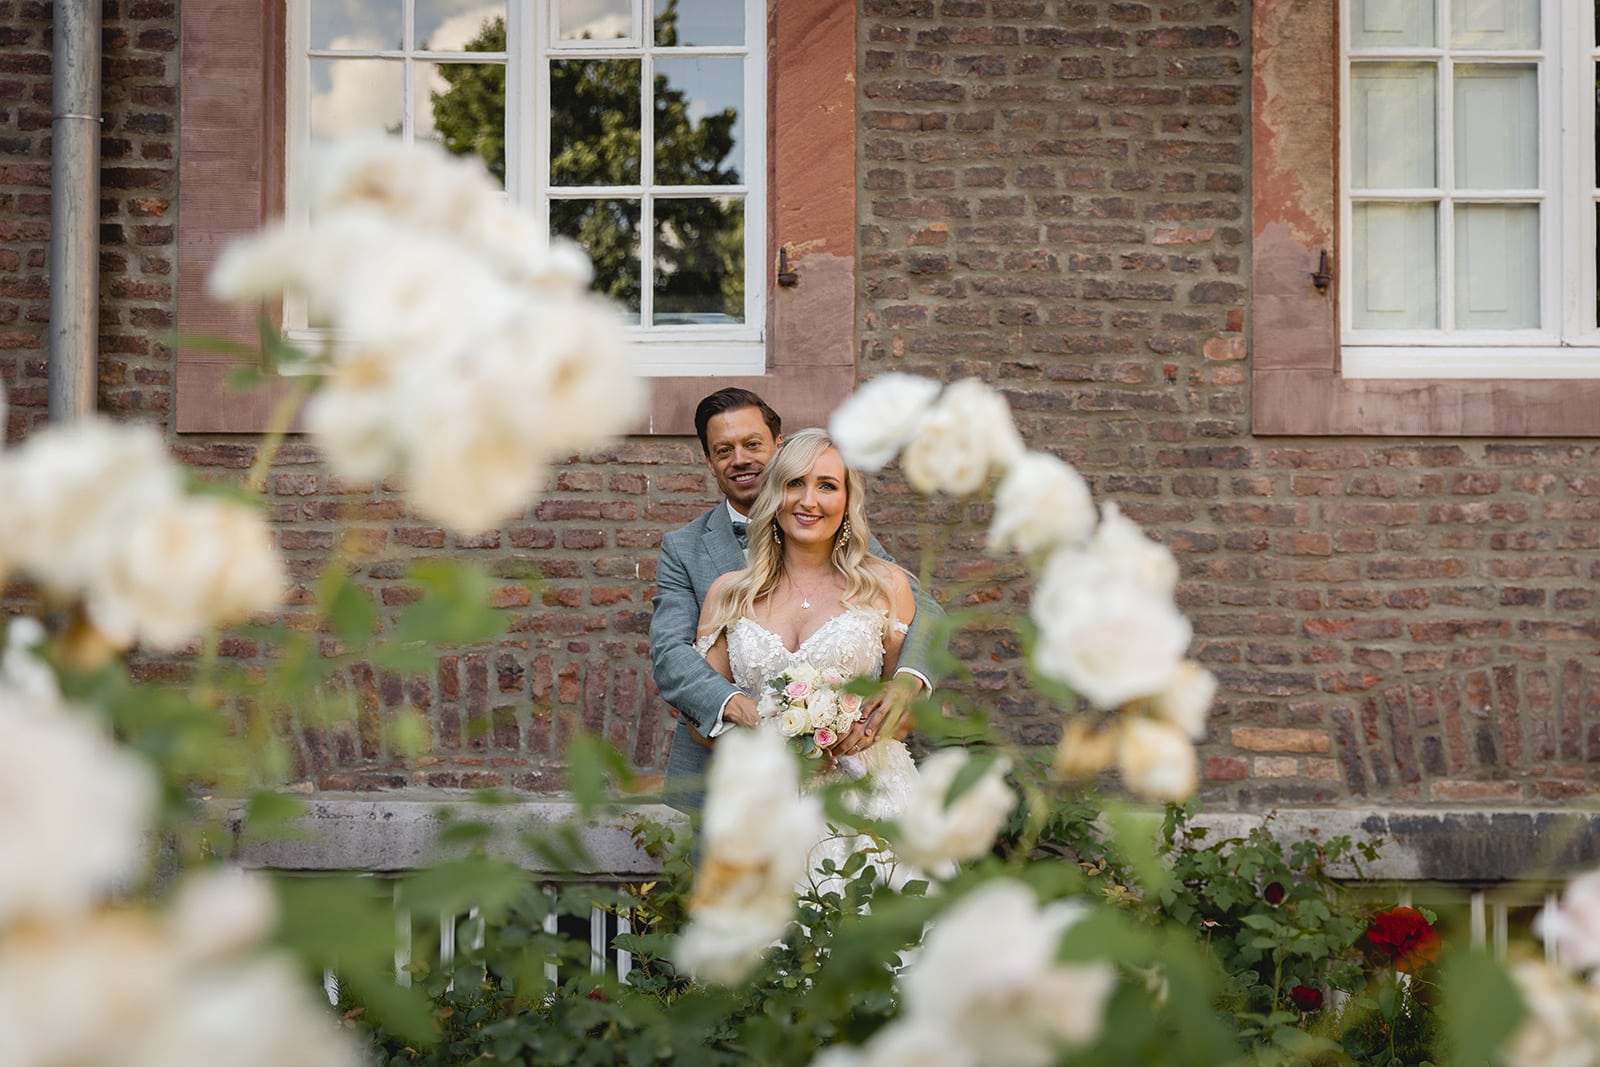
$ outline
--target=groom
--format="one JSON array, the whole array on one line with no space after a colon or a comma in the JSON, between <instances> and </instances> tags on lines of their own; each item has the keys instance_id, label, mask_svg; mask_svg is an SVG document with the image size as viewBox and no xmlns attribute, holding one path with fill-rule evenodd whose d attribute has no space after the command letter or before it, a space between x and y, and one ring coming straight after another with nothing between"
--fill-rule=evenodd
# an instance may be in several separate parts
<instances>
[{"instance_id":1,"label":"groom","mask_svg":"<svg viewBox=\"0 0 1600 1067\"><path fill-rule=\"evenodd\" d=\"M725 500L662 539L649 637L655 683L663 699L680 713L666 769L665 798L670 805L697 814L704 802L703 781L711 756L713 733L721 723L752 727L759 721L755 701L710 667L693 646L704 595L719 575L747 566L743 527L759 491L760 475L782 439L780 416L753 391L727 387L704 398L696 408L695 428L708 465ZM932 598L917 586L917 613L902 648L895 682L866 705L863 725L844 738L846 746L854 743L858 729L867 744L890 706L908 702L930 683L926 667L929 641L935 627L928 622L944 614ZM875 538L870 546L875 554L888 558Z\"/></svg>"}]
</instances>

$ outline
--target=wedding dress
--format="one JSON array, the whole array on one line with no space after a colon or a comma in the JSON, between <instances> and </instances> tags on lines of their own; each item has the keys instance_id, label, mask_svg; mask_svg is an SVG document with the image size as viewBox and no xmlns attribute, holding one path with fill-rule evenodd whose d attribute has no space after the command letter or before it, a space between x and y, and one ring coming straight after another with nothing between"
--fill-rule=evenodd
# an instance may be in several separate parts
<instances>
[{"instance_id":1,"label":"wedding dress","mask_svg":"<svg viewBox=\"0 0 1600 1067\"><path fill-rule=\"evenodd\" d=\"M758 702L771 680L803 663L819 671L836 670L845 676L879 678L883 666L885 625L891 625L884 612L855 606L831 617L792 651L780 638L750 617L742 617L725 629L734 684ZM865 771L865 789L856 795L853 810L869 819L892 819L903 813L918 773L904 743L890 739L880 739L860 757ZM842 890L844 879L823 872L824 861L831 860L840 869L853 852L864 851L883 882L896 889L923 874L893 857L885 844L867 835L846 833L830 827L828 834L812 849L809 866L812 884L821 892ZM704 653L718 635L713 632L696 643ZM902 633L908 628L898 622L892 624ZM761 727L776 729L775 723Z\"/></svg>"}]
</instances>

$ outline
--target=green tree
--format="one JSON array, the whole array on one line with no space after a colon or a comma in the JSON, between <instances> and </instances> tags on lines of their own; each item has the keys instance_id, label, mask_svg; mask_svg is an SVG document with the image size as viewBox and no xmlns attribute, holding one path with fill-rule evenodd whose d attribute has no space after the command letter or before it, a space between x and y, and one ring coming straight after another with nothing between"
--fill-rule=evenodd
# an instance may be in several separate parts
<instances>
[{"instance_id":1,"label":"green tree","mask_svg":"<svg viewBox=\"0 0 1600 1067\"><path fill-rule=\"evenodd\" d=\"M639 60L614 59L556 59L550 64L551 185L566 188L639 183L642 154ZM657 199L653 285L657 319L711 312L742 320L744 296L744 200L709 195ZM708 195L741 179L737 168L726 163L733 149L737 109L729 108L694 119L687 94L658 73L653 82L654 178L659 184L706 186ZM596 288L636 312L641 306L640 228L643 214L638 200L578 196L551 201L551 230L578 240L595 260ZM445 147L455 154L478 156L502 182L505 176L505 67L491 64L442 64L438 71L450 88L431 94L435 126ZM505 22L497 17L466 46L468 51L503 51L506 46ZM677 41L677 0L671 0L656 18L656 40L664 46Z\"/></svg>"}]
</instances>

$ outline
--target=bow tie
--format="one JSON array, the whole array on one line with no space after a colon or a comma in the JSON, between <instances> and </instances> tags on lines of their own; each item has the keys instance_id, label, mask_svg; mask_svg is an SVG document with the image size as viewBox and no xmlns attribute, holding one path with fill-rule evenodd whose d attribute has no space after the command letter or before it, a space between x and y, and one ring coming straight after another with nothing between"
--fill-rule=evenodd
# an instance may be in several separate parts
<instances>
[{"instance_id":1,"label":"bow tie","mask_svg":"<svg viewBox=\"0 0 1600 1067\"><path fill-rule=\"evenodd\" d=\"M748 522L731 522L733 532L741 547L747 546L747 534Z\"/></svg>"}]
</instances>

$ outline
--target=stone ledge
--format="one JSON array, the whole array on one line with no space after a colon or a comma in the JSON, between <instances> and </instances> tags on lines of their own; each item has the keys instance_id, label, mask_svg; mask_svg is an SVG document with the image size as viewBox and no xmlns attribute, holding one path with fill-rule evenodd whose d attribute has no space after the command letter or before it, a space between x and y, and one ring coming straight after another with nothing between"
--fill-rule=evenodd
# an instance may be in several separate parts
<instances>
[{"instance_id":1,"label":"stone ledge","mask_svg":"<svg viewBox=\"0 0 1600 1067\"><path fill-rule=\"evenodd\" d=\"M244 802L215 801L217 814L225 820L243 865L295 872L346 871L382 873L412 870L450 857L450 851L439 848L438 833L452 821L476 821L493 827L487 845L489 852L534 872L577 876L629 878L656 874L661 866L635 844L631 828L642 821L682 825L685 815L655 802L617 808L579 827L577 837L590 862L560 869L523 840L526 834L555 828L576 817L576 805L562 800L519 801L497 804L477 803L471 795L431 791L420 793L409 792L353 795L320 794L306 799L308 809L288 836L253 840L242 838Z\"/></svg>"},{"instance_id":2,"label":"stone ledge","mask_svg":"<svg viewBox=\"0 0 1600 1067\"><path fill-rule=\"evenodd\" d=\"M1562 880L1580 870L1600 864L1600 812L1556 811L1547 809L1465 810L1277 809L1268 825L1275 838L1286 841L1311 837L1324 840L1345 834L1356 841L1382 839L1377 862L1364 865L1360 873L1379 880L1490 884L1523 880ZM1238 813L1205 813L1194 822L1212 830L1216 839L1242 837L1265 820L1263 815ZM1356 877L1354 868L1332 871L1337 877Z\"/></svg>"},{"instance_id":3,"label":"stone ledge","mask_svg":"<svg viewBox=\"0 0 1600 1067\"><path fill-rule=\"evenodd\" d=\"M491 824L490 850L533 871L591 877L644 878L659 872L659 864L635 845L630 827L643 820L682 826L686 816L657 802L620 807L581 826L578 836L591 861L576 870L558 871L520 839L522 834L563 824L574 817L575 805L558 799L479 804L468 793L408 792L373 794L322 794L312 797L293 838L241 842L242 802L216 802L246 865L288 871L399 872L447 858L438 848L437 835L453 816ZM1544 810L1402 810L1285 808L1276 810L1267 825L1278 840L1348 836L1357 841L1382 838L1378 861L1363 867L1361 874L1380 880L1476 883L1559 879L1600 862L1600 813ZM1213 840L1242 837L1268 819L1260 814L1215 812L1200 814L1194 822L1211 830ZM1351 866L1333 873L1354 878L1358 871Z\"/></svg>"}]
</instances>

